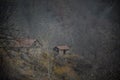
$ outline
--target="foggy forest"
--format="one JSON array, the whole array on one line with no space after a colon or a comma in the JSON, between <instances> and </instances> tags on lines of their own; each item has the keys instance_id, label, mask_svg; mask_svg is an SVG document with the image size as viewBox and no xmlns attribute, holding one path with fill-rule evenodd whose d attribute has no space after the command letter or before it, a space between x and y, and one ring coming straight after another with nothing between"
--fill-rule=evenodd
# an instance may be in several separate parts
<instances>
[{"instance_id":1,"label":"foggy forest","mask_svg":"<svg viewBox=\"0 0 120 80\"><path fill-rule=\"evenodd\" d=\"M120 26L119 21L120 17L119 8L119 0L0 0L0 80L120 80L119 76L120 74L120 56L119 52L120 44Z\"/></svg>"}]
</instances>

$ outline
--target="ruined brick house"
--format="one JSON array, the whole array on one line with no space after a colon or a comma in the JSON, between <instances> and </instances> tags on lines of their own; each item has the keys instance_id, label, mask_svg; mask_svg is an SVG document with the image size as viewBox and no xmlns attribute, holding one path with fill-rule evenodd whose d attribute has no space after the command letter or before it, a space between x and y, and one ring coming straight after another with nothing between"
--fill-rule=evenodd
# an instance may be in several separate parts
<instances>
[{"instance_id":1,"label":"ruined brick house","mask_svg":"<svg viewBox=\"0 0 120 80\"><path fill-rule=\"evenodd\" d=\"M9 46L11 46L18 50L25 52L29 54L33 54L34 52L34 54L39 53L41 53L41 48L42 44L36 39L16 39L16 40L12 42L14 43L10 43L12 44Z\"/></svg>"},{"instance_id":2,"label":"ruined brick house","mask_svg":"<svg viewBox=\"0 0 120 80\"><path fill-rule=\"evenodd\" d=\"M8 48L17 52L25 53L29 54L27 53L31 54L35 53L33 54L37 53L41 53L41 49L42 45L37 39L31 39L19 38L18 40L18 38L14 40L10 39L12 40L8 40L9 44L5 44L5 46L3 45L4 46L0 46L1 47L8 47ZM5 43L6 43L6 42L5 41Z\"/></svg>"}]
</instances>

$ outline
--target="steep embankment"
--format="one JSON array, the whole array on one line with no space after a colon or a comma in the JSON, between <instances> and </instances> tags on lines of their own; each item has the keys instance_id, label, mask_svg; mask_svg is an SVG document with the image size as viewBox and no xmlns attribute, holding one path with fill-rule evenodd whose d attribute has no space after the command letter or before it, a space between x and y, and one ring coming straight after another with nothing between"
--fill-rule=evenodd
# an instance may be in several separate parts
<instances>
[{"instance_id":1,"label":"steep embankment","mask_svg":"<svg viewBox=\"0 0 120 80\"><path fill-rule=\"evenodd\" d=\"M86 61L82 60L78 55L72 54L68 54L60 56L61 55L54 56L54 53L48 54L50 53L41 53L40 55L38 54L37 56L33 56L33 54L17 51L9 51L9 53L7 53L3 50L1 48L1 52L3 52L3 55L1 54L2 57L4 54L4 62L1 61L1 63L4 63L0 65L1 69L3 69L6 74L3 75L6 76L6 79L11 80L43 80L50 80L48 79L57 80L63 80L61 79L69 80L71 79L76 80L80 80L81 76L84 75L88 74L88 70L89 72L92 68L92 65ZM3 66L5 67L2 67Z\"/></svg>"}]
</instances>

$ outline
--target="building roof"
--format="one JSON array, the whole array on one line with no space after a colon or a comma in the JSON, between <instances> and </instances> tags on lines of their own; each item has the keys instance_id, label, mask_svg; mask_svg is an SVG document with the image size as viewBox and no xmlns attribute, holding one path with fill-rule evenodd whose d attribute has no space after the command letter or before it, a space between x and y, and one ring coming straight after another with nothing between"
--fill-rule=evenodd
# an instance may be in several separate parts
<instances>
[{"instance_id":1,"label":"building roof","mask_svg":"<svg viewBox=\"0 0 120 80\"><path fill-rule=\"evenodd\" d=\"M23 38L11 39L7 39L7 40L3 38L4 39L0 39L0 44L1 42L0 48L3 47L10 47L19 48L23 48L21 47L25 48L34 47L32 46L37 47L41 47L42 45L37 39ZM3 44L2 45L2 43L3 43Z\"/></svg>"},{"instance_id":2,"label":"building roof","mask_svg":"<svg viewBox=\"0 0 120 80\"><path fill-rule=\"evenodd\" d=\"M31 47L36 40L37 39L16 39L15 41L11 42L11 45L9 46L16 47Z\"/></svg>"},{"instance_id":3,"label":"building roof","mask_svg":"<svg viewBox=\"0 0 120 80\"><path fill-rule=\"evenodd\" d=\"M19 38L18 40L18 38L14 40L12 39L8 40L4 39L0 39L0 43L1 43L0 47L8 47L19 48L23 48L21 47L25 48L34 47L32 46L37 47L41 47L42 45L37 39L33 39ZM37 42L37 43L36 44L36 42ZM3 44L2 45L2 43L3 43Z\"/></svg>"},{"instance_id":4,"label":"building roof","mask_svg":"<svg viewBox=\"0 0 120 80\"><path fill-rule=\"evenodd\" d=\"M65 45L61 45L63 46L56 46L58 49L63 50L69 50L69 47Z\"/></svg>"}]
</instances>

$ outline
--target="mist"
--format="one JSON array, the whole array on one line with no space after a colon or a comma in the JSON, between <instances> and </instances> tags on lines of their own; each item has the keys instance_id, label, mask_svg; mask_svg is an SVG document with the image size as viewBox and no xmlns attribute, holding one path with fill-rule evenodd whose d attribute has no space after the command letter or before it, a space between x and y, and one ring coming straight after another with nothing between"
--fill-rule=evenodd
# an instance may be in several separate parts
<instances>
[{"instance_id":1,"label":"mist","mask_svg":"<svg viewBox=\"0 0 120 80\"><path fill-rule=\"evenodd\" d=\"M23 32L28 36L34 38L39 38L45 40L50 40L49 47L53 48L52 47L56 46L54 45L65 44L69 45L73 48L74 52L81 54L82 53L89 53L90 55L90 51L94 51L96 50L98 52L102 50L99 50L106 46L108 49L112 43L114 44L115 39L111 39L116 36L115 34L115 30L117 29L119 25L118 22L115 22L118 18L117 14L116 16L117 10L115 9L117 5L117 1L110 1L94 0L91 1L87 0L73 0L75 1L69 0L62 0L58 1L54 0L51 1L47 0L23 0L19 1L16 1L17 5L16 9L10 19L10 23L14 23L16 29L17 28L19 29Z\"/></svg>"},{"instance_id":2,"label":"mist","mask_svg":"<svg viewBox=\"0 0 120 80\"><path fill-rule=\"evenodd\" d=\"M79 54L80 56L94 64L96 69L96 66L104 66L103 72L105 69L117 71L119 67L119 56L120 58L119 51L120 44L119 39L119 33L120 35L119 28L120 30L119 23L119 14L118 9L119 11L118 4L119 5L117 0L89 0L14 0L16 1L12 1L17 5L15 5L15 9L10 17L8 22L14 24L14 28L20 30L20 35L21 35L28 38L33 38L38 39L42 42L43 40L43 45L46 45L51 51L53 47L54 47L58 45L66 45L70 46L71 50L71 53L75 54ZM47 45L45 44L44 43L47 43Z\"/></svg>"}]
</instances>

